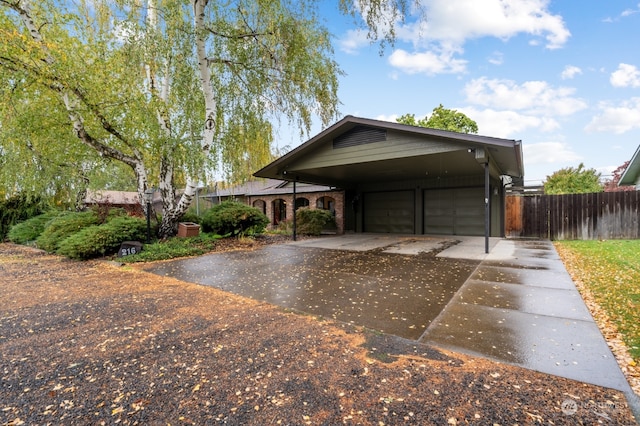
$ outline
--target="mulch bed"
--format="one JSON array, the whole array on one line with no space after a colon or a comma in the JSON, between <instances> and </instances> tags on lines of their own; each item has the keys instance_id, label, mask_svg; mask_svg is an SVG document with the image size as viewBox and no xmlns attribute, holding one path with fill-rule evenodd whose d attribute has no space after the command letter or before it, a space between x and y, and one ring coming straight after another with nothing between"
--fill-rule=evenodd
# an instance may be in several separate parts
<instances>
[{"instance_id":1,"label":"mulch bed","mask_svg":"<svg viewBox=\"0 0 640 426\"><path fill-rule=\"evenodd\" d=\"M132 266L118 267L103 261L75 262L16 245L0 243L0 425L71 424L140 424L327 425L344 424L383 425L398 424L478 425L581 424L636 424L622 393L615 391L422 345L332 321L296 313L214 289L146 273ZM230 243L224 250L254 248L268 241L237 247Z\"/></svg>"}]
</instances>

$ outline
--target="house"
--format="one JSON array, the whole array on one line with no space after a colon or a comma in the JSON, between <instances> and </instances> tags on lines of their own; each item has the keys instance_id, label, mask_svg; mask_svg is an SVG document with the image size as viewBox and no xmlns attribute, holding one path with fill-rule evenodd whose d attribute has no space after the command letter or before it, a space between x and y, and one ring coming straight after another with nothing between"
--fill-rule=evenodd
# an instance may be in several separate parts
<instances>
[{"instance_id":1,"label":"house","mask_svg":"<svg viewBox=\"0 0 640 426\"><path fill-rule=\"evenodd\" d=\"M352 116L348 116L255 173L256 177L288 181L292 189L301 184L319 185L343 190L344 201L335 205L336 217L343 216L342 230L356 232L459 235L504 236L504 220L505 185L522 185L524 174L521 141L511 140L425 128Z\"/></svg>"},{"instance_id":2,"label":"house","mask_svg":"<svg viewBox=\"0 0 640 426\"><path fill-rule=\"evenodd\" d=\"M213 192L202 196L214 205L227 200L234 200L258 208L270 219L270 227L275 228L282 222L293 218L294 205L293 200L295 194L295 208L306 207L330 210L335 216L338 234L343 232L344 191L334 187L304 183L293 184L292 182L275 179L260 179L253 181L249 181L244 184L223 189L217 189Z\"/></svg>"},{"instance_id":3,"label":"house","mask_svg":"<svg viewBox=\"0 0 640 426\"><path fill-rule=\"evenodd\" d=\"M143 211L138 193L138 192L106 190L88 190L86 194L85 201L85 206L97 206L118 208L122 208L130 214L137 215L142 215ZM153 208L155 212L162 211L162 200L159 192L155 192L153 200Z\"/></svg>"},{"instance_id":4,"label":"house","mask_svg":"<svg viewBox=\"0 0 640 426\"><path fill-rule=\"evenodd\" d=\"M635 185L636 190L640 190L640 145L636 150L627 167L622 175L618 184L619 186L628 185Z\"/></svg>"}]
</instances>

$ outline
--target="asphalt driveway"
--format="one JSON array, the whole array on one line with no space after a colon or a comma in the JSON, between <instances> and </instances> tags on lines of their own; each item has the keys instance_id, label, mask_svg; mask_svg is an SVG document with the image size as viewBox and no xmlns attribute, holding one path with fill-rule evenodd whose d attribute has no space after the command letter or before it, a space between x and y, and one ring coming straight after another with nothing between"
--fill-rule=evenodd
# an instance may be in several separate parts
<instances>
[{"instance_id":1,"label":"asphalt driveway","mask_svg":"<svg viewBox=\"0 0 640 426\"><path fill-rule=\"evenodd\" d=\"M405 239L400 241L381 236L367 241L325 239L270 246L255 251L214 254L156 264L146 269L150 272L200 284L213 286L220 289L287 308L350 323L417 341L479 264L479 260L440 258L435 255L451 242L446 239ZM346 241L350 247L334 246ZM415 255L398 255L410 251ZM326 244L333 244L333 249L328 250Z\"/></svg>"}]
</instances>

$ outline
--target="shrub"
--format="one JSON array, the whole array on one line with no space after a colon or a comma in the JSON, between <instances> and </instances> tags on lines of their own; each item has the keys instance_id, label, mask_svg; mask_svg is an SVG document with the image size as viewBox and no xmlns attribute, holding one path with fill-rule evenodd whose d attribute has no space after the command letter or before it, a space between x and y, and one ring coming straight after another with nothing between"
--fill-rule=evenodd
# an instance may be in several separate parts
<instances>
[{"instance_id":1,"label":"shrub","mask_svg":"<svg viewBox=\"0 0 640 426\"><path fill-rule=\"evenodd\" d=\"M59 245L63 240L85 228L90 226L99 224L99 218L95 211L87 211L85 212L67 212L51 220L36 241L36 245L40 248L49 252L54 252L58 249Z\"/></svg>"},{"instance_id":2,"label":"shrub","mask_svg":"<svg viewBox=\"0 0 640 426\"><path fill-rule=\"evenodd\" d=\"M200 224L201 220L201 217L196 214L188 211L180 217L179 222L190 222Z\"/></svg>"},{"instance_id":3,"label":"shrub","mask_svg":"<svg viewBox=\"0 0 640 426\"><path fill-rule=\"evenodd\" d=\"M143 251L137 254L124 257L118 260L126 263L141 262L163 260L181 257L200 255L209 252L213 250L218 240L223 237L218 235L206 234L200 234L199 236L186 238L172 238L165 241L161 241L151 244L146 244Z\"/></svg>"},{"instance_id":4,"label":"shrub","mask_svg":"<svg viewBox=\"0 0 640 426\"><path fill-rule=\"evenodd\" d=\"M40 197L30 197L26 195L17 195L5 200L0 200L0 242L3 241L11 227L19 222L41 214L46 210L46 204Z\"/></svg>"},{"instance_id":5,"label":"shrub","mask_svg":"<svg viewBox=\"0 0 640 426\"><path fill-rule=\"evenodd\" d=\"M144 240L146 233L146 221L140 218L122 216L117 217L102 225L95 225L87 227L77 232L63 240L59 245L57 253L70 258L83 260L116 253L122 242L130 240Z\"/></svg>"},{"instance_id":6,"label":"shrub","mask_svg":"<svg viewBox=\"0 0 640 426\"><path fill-rule=\"evenodd\" d=\"M42 233L49 222L53 219L63 214L63 212L57 211L49 211L49 212L30 218L23 222L17 224L12 227L7 235L9 241L19 244L25 244L36 240Z\"/></svg>"},{"instance_id":7,"label":"shrub","mask_svg":"<svg viewBox=\"0 0 640 426\"><path fill-rule=\"evenodd\" d=\"M221 235L248 235L259 234L263 232L269 222L268 218L259 210L253 207L238 202L230 201L226 201L206 211L201 220L201 225L204 232L212 232Z\"/></svg>"},{"instance_id":8,"label":"shrub","mask_svg":"<svg viewBox=\"0 0 640 426\"><path fill-rule=\"evenodd\" d=\"M328 210L316 209L311 209L304 207L296 210L296 220L297 232L301 234L312 235L320 235L324 228L330 226L335 226L335 219L332 213Z\"/></svg>"}]
</instances>

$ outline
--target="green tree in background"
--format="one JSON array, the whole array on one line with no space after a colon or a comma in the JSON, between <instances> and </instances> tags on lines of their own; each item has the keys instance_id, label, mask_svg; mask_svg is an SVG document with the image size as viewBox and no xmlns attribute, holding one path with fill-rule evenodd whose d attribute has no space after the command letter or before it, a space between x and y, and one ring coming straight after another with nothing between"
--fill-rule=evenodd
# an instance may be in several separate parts
<instances>
[{"instance_id":1,"label":"green tree in background","mask_svg":"<svg viewBox=\"0 0 640 426\"><path fill-rule=\"evenodd\" d=\"M398 123L421 127L438 129L463 133L469 133L478 134L478 128L477 123L464 114L455 110L444 108L442 104L433 109L431 116L427 116L423 119L416 119L414 114L405 114L396 119Z\"/></svg>"},{"instance_id":2,"label":"green tree in background","mask_svg":"<svg viewBox=\"0 0 640 426\"><path fill-rule=\"evenodd\" d=\"M314 114L326 125L338 117L337 84L341 71L334 60L329 31L319 23L318 2L311 0L240 0L229 2L202 0L75 0L0 0L0 160L3 170L0 192L10 195L15 192L40 190L65 164L70 170L57 177L77 176L71 187L80 189L95 164L102 168L99 158L120 162L131 171L141 203L146 189L157 187L162 197L162 222L159 228L160 238L175 234L178 220L190 206L202 177L224 164L224 173L246 175L246 168L236 162L241 158L260 166L271 160L272 128L264 123L284 120L298 127L301 133L308 133ZM408 10L407 0L340 0L337 7L368 32L370 40L394 41L394 26Z\"/></svg>"},{"instance_id":3,"label":"green tree in background","mask_svg":"<svg viewBox=\"0 0 640 426\"><path fill-rule=\"evenodd\" d=\"M585 168L584 164L581 162L577 168L569 167L561 169L546 177L546 179L543 184L545 194L553 195L564 194L593 193L603 191L603 186L600 181L601 174L592 168L590 169Z\"/></svg>"}]
</instances>

